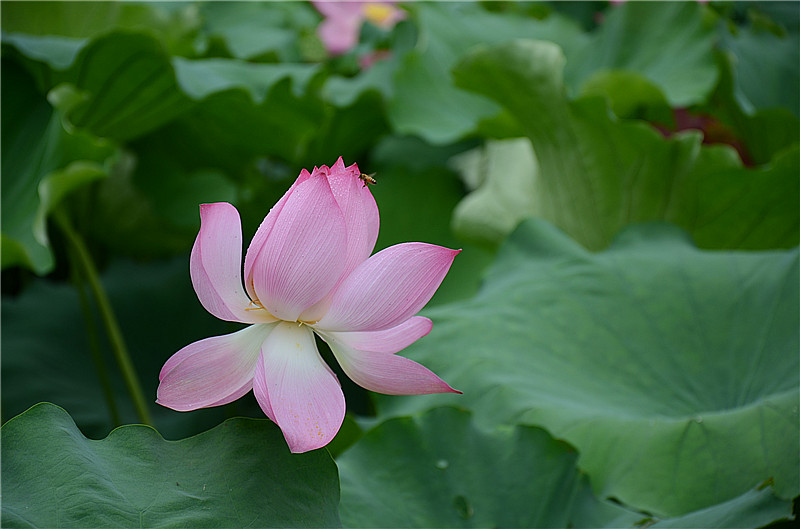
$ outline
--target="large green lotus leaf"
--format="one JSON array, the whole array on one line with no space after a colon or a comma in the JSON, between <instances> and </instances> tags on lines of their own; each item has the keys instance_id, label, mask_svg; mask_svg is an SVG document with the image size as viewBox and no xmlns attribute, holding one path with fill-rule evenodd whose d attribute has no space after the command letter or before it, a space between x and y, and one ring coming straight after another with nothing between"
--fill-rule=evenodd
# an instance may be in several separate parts
<instances>
[{"instance_id":1,"label":"large green lotus leaf","mask_svg":"<svg viewBox=\"0 0 800 529\"><path fill-rule=\"evenodd\" d=\"M721 528L738 529L763 527L771 523L792 519L792 501L777 498L771 486L760 485L728 501L679 516L668 518L660 518L638 512L612 501L601 501L596 497L587 482L575 502L569 528L620 528L624 527L639 528L647 527L666 528Z\"/></svg>"},{"instance_id":2,"label":"large green lotus leaf","mask_svg":"<svg viewBox=\"0 0 800 529\"><path fill-rule=\"evenodd\" d=\"M7 422L2 428L3 488L3 521L5 527L331 527L340 525L337 510L339 491L336 466L327 451L320 450L304 454L290 454L279 428L268 420L232 419L205 433L175 442L165 441L153 428L137 425L120 427L103 440L86 439L64 409L44 402Z\"/></svg>"},{"instance_id":3,"label":"large green lotus leaf","mask_svg":"<svg viewBox=\"0 0 800 529\"><path fill-rule=\"evenodd\" d=\"M705 527L756 528L791 515L791 502L777 499L771 488L753 489L727 502L674 518L658 519L612 502L598 500L584 475L576 467L577 452L566 443L554 439L544 430L530 426L502 427L488 431L476 427L469 412L441 406L418 416L391 419L376 426L338 459L342 493L340 511L344 527L639 527L650 524L660 527Z\"/></svg>"},{"instance_id":4,"label":"large green lotus leaf","mask_svg":"<svg viewBox=\"0 0 800 529\"><path fill-rule=\"evenodd\" d=\"M496 115L501 110L493 102L462 90L453 86L450 69L468 49L480 43L496 43L524 37L551 40L569 48L582 40L583 34L576 24L556 14L552 15L541 21L531 18L487 12L475 3L420 3L413 6L419 33L417 47L403 57L395 73L394 91L387 108L389 117L396 131L401 134L417 135L433 143L442 144L452 142L473 131L480 120Z\"/></svg>"},{"instance_id":5,"label":"large green lotus leaf","mask_svg":"<svg viewBox=\"0 0 800 529\"><path fill-rule=\"evenodd\" d=\"M438 408L418 417L393 419L382 424L369 432L350 449L338 458L342 494L340 508L343 525L347 527L566 527L581 481L575 462L577 454L569 445L555 440L543 430L530 427L510 428L488 433L475 429L469 413L451 408Z\"/></svg>"},{"instance_id":6,"label":"large green lotus leaf","mask_svg":"<svg viewBox=\"0 0 800 529\"><path fill-rule=\"evenodd\" d=\"M692 2L627 2L605 10L603 23L583 46L573 54L566 53L568 60L565 75L568 84L573 90L580 89L584 83L593 83L593 75L603 75L610 70L625 70L639 74L659 88L672 106L686 106L703 102L714 87L717 75L713 52L716 39L713 17L705 6ZM633 89L637 90L638 82L633 82Z\"/></svg>"},{"instance_id":7,"label":"large green lotus leaf","mask_svg":"<svg viewBox=\"0 0 800 529\"><path fill-rule=\"evenodd\" d=\"M683 515L665 519L642 514L610 501L599 501L588 486L582 489L573 509L570 527L591 529L600 527L613 528L629 527L634 528L723 528L736 529L765 527L773 522L779 522L792 519L792 501L777 499L772 488L760 485L726 502Z\"/></svg>"},{"instance_id":8,"label":"large green lotus leaf","mask_svg":"<svg viewBox=\"0 0 800 529\"><path fill-rule=\"evenodd\" d=\"M637 527L671 528L682 529L691 527L706 528L755 528L767 526L772 522L786 521L795 519L792 513L792 502L777 499L770 487L757 487L727 502L678 517L667 519L660 519L652 518L641 520Z\"/></svg>"},{"instance_id":9,"label":"large green lotus leaf","mask_svg":"<svg viewBox=\"0 0 800 529\"><path fill-rule=\"evenodd\" d=\"M46 217L71 192L106 176L118 155L117 149L113 144L79 131L69 131L64 128L61 115L53 110L44 98L37 94L30 78L16 65L3 59L2 74L6 82L2 95L3 114L2 119L2 228L3 234L2 269L12 266L24 266L41 275L52 270L54 263L46 228Z\"/></svg>"},{"instance_id":10,"label":"large green lotus leaf","mask_svg":"<svg viewBox=\"0 0 800 529\"><path fill-rule=\"evenodd\" d=\"M726 501L773 477L777 494L786 499L798 495L798 400L800 393L798 346L798 251L743 252L698 250L679 229L665 224L630 228L604 253L592 254L546 222L530 219L517 228L488 273L483 288L474 299L428 310L434 324L432 333L403 353L425 364L464 395L381 399L377 402L385 415L405 414L449 402L472 410L481 424L516 423L540 425L576 446L581 454L579 464L590 475L596 492L602 497L614 497L626 504L662 516L679 515Z\"/></svg>"},{"instance_id":11,"label":"large green lotus leaf","mask_svg":"<svg viewBox=\"0 0 800 529\"><path fill-rule=\"evenodd\" d=\"M793 246L800 242L800 214L796 200L800 187L796 176L800 166L797 148L783 152L768 166L754 170L744 169L735 150L728 146L701 146L699 133L689 132L666 139L644 122L617 121L608 111L604 100L589 98L568 102L561 76L565 57L553 43L523 40L474 51L458 65L454 72L457 84L490 97L503 104L519 121L532 143L540 169L535 185L535 215L548 219L590 249L604 249L618 230L630 223L661 220L671 221L687 229L702 247L755 249Z\"/></svg>"}]
</instances>

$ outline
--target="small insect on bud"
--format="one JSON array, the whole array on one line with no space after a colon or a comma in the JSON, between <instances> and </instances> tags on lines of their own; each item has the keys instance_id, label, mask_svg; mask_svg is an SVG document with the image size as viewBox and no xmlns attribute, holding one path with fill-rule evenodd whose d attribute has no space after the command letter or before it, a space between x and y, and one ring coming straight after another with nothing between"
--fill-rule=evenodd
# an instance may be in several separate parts
<instances>
[{"instance_id":1,"label":"small insect on bud","mask_svg":"<svg viewBox=\"0 0 800 529\"><path fill-rule=\"evenodd\" d=\"M372 185L377 183L377 182L374 177L376 173L372 173L368 175L363 173L359 175L359 179L363 182L363 186L361 187L365 187L368 185Z\"/></svg>"}]
</instances>

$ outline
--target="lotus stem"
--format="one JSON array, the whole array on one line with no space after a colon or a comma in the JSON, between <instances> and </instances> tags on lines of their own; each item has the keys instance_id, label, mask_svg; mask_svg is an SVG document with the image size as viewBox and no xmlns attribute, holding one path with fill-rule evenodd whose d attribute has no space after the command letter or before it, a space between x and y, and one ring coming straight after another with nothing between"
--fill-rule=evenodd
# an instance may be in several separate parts
<instances>
[{"instance_id":1,"label":"lotus stem","mask_svg":"<svg viewBox=\"0 0 800 529\"><path fill-rule=\"evenodd\" d=\"M115 358L117 362L139 419L141 423L152 426L152 421L147 403L117 320L99 276L98 272L90 253L80 235L74 230L68 216L63 210L59 209L54 213L54 218L65 236L76 257L76 261L82 269L82 276L86 278L102 320Z\"/></svg>"}]
</instances>

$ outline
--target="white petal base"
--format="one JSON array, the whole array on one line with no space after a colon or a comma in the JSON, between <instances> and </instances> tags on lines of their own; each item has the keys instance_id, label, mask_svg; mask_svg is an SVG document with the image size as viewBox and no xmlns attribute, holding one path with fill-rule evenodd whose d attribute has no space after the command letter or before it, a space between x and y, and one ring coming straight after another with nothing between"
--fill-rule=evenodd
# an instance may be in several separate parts
<instances>
[{"instance_id":1,"label":"white petal base","mask_svg":"<svg viewBox=\"0 0 800 529\"><path fill-rule=\"evenodd\" d=\"M281 322L264 343L256 369L254 384L254 393L263 410L282 430L291 451L295 453L304 452L322 447L329 443L340 429L345 413L345 399L338 381L319 354L313 333L307 325L291 322Z\"/></svg>"}]
</instances>

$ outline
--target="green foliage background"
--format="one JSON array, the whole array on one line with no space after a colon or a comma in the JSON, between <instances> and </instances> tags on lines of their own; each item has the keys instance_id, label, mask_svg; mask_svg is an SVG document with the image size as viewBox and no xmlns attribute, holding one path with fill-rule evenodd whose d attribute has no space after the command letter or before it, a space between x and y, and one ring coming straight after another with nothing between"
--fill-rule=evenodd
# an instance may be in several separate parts
<instances>
[{"instance_id":1,"label":"green foliage background","mask_svg":"<svg viewBox=\"0 0 800 529\"><path fill-rule=\"evenodd\" d=\"M800 402L798 248L800 233L800 4L787 2L692 3L514 2L401 4L407 18L387 31L365 21L355 49L330 58L315 32L323 17L307 2L7 2L2 3L2 507L3 527L227 527L328 526L361 527L754 527L790 525L800 493ZM303 168L334 163L339 156L379 179L373 189L382 217L377 249L414 239L464 249L425 314L434 320L433 332L402 353L433 369L464 395L375 396L343 380L349 415L333 444L312 454L290 455L279 431L260 411L252 395L220 408L180 413L153 405L158 371L170 355L190 342L238 328L207 315L196 300L188 275L188 254L199 226L198 203L229 201L240 210L245 234L250 234ZM117 357L102 297L114 311L154 427L137 425L143 418ZM359 62L378 50L382 58L366 69Z\"/></svg>"}]
</instances>

